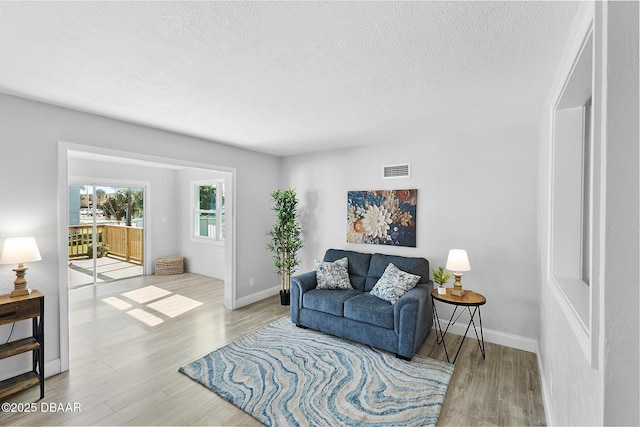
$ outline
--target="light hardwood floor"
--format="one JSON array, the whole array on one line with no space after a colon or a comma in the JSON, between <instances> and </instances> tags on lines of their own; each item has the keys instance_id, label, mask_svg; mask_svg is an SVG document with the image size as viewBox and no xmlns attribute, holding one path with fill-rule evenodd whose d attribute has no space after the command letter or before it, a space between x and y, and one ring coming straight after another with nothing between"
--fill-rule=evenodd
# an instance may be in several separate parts
<instances>
[{"instance_id":1,"label":"light hardwood floor","mask_svg":"<svg viewBox=\"0 0 640 427\"><path fill-rule=\"evenodd\" d=\"M8 402L36 403L39 410L42 403L80 404L81 412L0 413L0 425L261 425L257 421L205 388L178 372L179 367L205 354L288 314L288 307L281 307L277 296L234 311L223 308L223 287L220 281L190 274L175 276L151 276L134 278L71 291L70 344L70 371L47 379L45 399L40 402L37 387L12 396ZM440 416L439 425L541 425L545 423L535 354L486 343L487 360L483 360L475 340L467 339L459 356ZM151 302L137 302L121 294L138 289L158 291L150 286L171 292L161 300L174 296L167 307L160 307L167 315L147 307ZM433 331L420 349L420 354L444 360L444 352L436 343ZM148 322L161 322L152 327L128 313L137 310L155 315ZM189 301L175 294L203 304L176 316ZM119 301L131 305L124 309L113 307ZM128 294L140 301L144 301L144 295ZM451 347L457 338L452 335Z\"/></svg>"}]
</instances>

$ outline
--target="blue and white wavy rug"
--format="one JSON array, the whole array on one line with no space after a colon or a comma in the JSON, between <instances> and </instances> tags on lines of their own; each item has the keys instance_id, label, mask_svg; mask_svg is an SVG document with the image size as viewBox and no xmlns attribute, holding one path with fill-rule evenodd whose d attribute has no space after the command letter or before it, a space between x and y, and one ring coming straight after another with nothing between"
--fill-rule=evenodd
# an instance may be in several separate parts
<instances>
[{"instance_id":1,"label":"blue and white wavy rug","mask_svg":"<svg viewBox=\"0 0 640 427\"><path fill-rule=\"evenodd\" d=\"M453 365L416 354L410 362L398 359L393 354L311 330L298 328L286 317L180 368L180 371L213 391L267 426L418 426L435 425L453 370Z\"/></svg>"}]
</instances>

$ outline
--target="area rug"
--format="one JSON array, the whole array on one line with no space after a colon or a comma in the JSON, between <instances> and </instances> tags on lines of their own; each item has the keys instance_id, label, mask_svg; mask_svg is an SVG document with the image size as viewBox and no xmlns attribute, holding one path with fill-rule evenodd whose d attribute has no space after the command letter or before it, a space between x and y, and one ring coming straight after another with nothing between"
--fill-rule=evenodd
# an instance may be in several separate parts
<instances>
[{"instance_id":1,"label":"area rug","mask_svg":"<svg viewBox=\"0 0 640 427\"><path fill-rule=\"evenodd\" d=\"M453 370L453 365L416 354L411 361L398 360L394 354L311 330L298 328L286 317L267 326L180 368L179 371L205 386L267 426L416 426L435 425Z\"/></svg>"}]
</instances>

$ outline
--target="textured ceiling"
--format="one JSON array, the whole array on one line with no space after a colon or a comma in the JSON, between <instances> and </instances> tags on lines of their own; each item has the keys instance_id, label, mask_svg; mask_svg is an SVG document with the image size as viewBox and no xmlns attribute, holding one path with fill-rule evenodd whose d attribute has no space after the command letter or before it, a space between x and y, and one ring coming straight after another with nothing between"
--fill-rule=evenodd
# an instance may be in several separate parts
<instances>
[{"instance_id":1,"label":"textured ceiling","mask_svg":"<svg viewBox=\"0 0 640 427\"><path fill-rule=\"evenodd\" d=\"M414 141L439 131L487 128L537 122L577 6L575 2L1 2L0 7L0 91L277 155L286 155L347 146Z\"/></svg>"}]
</instances>

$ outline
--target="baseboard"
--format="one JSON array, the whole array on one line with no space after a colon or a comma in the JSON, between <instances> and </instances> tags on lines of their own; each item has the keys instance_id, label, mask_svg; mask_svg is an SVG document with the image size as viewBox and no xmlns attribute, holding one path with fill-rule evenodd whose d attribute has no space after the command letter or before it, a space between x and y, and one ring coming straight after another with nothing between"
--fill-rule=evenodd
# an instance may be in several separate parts
<instances>
[{"instance_id":1,"label":"baseboard","mask_svg":"<svg viewBox=\"0 0 640 427\"><path fill-rule=\"evenodd\" d=\"M278 294L280 290L280 286L276 286L250 295L236 300L236 308L239 308L262 300Z\"/></svg>"},{"instance_id":2,"label":"baseboard","mask_svg":"<svg viewBox=\"0 0 640 427\"><path fill-rule=\"evenodd\" d=\"M44 367L45 374L45 378L48 378L54 375L61 373L61 360L62 359L58 358L53 360L45 362Z\"/></svg>"},{"instance_id":3,"label":"baseboard","mask_svg":"<svg viewBox=\"0 0 640 427\"><path fill-rule=\"evenodd\" d=\"M525 351L536 353L537 349L537 342L536 340L485 328L483 328L484 341ZM450 325L447 333L452 333L458 335L464 335L467 325L459 322ZM472 326L467 334L467 338L476 338ZM448 321L440 319L443 330L447 327Z\"/></svg>"},{"instance_id":4,"label":"baseboard","mask_svg":"<svg viewBox=\"0 0 640 427\"><path fill-rule=\"evenodd\" d=\"M543 366L540 356L540 352L538 347L536 344L536 352L538 365L538 369L540 378L541 390L545 415L546 425L551 426L555 425L551 419L549 409L550 411L552 401L551 396L551 389L546 381L546 377Z\"/></svg>"}]
</instances>

